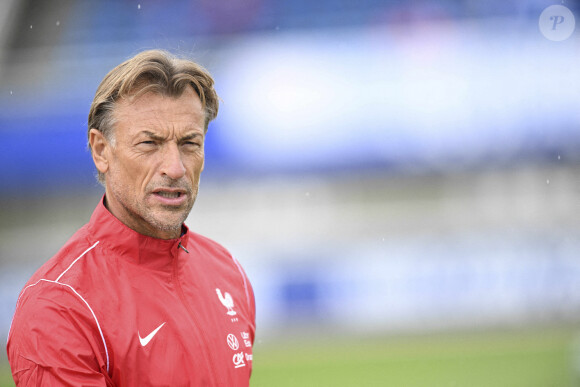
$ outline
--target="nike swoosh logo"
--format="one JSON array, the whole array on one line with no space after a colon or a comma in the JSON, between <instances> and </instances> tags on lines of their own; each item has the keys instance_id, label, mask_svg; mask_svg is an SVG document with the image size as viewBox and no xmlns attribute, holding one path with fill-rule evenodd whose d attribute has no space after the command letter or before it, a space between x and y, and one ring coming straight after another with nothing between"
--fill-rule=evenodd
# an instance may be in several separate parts
<instances>
[{"instance_id":1,"label":"nike swoosh logo","mask_svg":"<svg viewBox=\"0 0 580 387\"><path fill-rule=\"evenodd\" d=\"M151 340L163 326L166 323L164 322L158 327L148 335L146 337L142 338L138 332L140 343L143 347L147 345Z\"/></svg>"}]
</instances>

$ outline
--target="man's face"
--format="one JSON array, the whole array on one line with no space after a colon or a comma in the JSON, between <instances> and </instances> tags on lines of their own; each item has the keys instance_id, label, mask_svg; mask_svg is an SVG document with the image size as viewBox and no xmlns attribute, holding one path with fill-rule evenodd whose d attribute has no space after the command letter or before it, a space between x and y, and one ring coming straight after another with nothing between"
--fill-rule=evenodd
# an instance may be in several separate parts
<instances>
[{"instance_id":1,"label":"man's face","mask_svg":"<svg viewBox=\"0 0 580 387\"><path fill-rule=\"evenodd\" d=\"M200 99L192 88L188 88L180 97L174 98L148 93L134 99L125 99L118 101L114 113L116 121L113 131L113 141L109 142L103 139L103 156L106 161L102 171L97 162L97 168L105 173L107 205L110 211L126 225L142 234L164 239L178 238L180 234L182 224L187 217L195 201L198 191L200 175L204 165L204 128L205 118Z\"/></svg>"}]
</instances>

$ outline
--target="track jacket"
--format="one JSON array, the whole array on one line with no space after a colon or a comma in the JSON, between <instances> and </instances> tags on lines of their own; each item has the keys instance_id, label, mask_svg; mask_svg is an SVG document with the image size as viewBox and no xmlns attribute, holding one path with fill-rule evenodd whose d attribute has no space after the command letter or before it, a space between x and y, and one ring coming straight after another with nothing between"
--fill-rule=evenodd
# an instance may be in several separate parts
<instances>
[{"instance_id":1,"label":"track jacket","mask_svg":"<svg viewBox=\"0 0 580 387\"><path fill-rule=\"evenodd\" d=\"M57 254L40 268L27 283L19 296L7 344L7 351L15 383L22 386L248 386L252 367L252 348L255 330L255 308L253 290L240 264L220 245L187 229L180 239L162 240L142 235L125 226L107 210L102 201L95 210L89 223L76 232Z\"/></svg>"}]
</instances>

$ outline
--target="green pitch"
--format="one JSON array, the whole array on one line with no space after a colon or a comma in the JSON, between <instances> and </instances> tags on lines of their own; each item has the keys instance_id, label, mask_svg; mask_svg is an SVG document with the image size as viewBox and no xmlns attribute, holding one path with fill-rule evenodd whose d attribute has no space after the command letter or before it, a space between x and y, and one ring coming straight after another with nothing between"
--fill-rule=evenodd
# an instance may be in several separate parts
<instances>
[{"instance_id":1,"label":"green pitch","mask_svg":"<svg viewBox=\"0 0 580 387\"><path fill-rule=\"evenodd\" d=\"M422 387L569 387L580 385L572 371L572 342L575 336L571 330L561 331L549 331L460 334L418 337L333 340L323 340L316 342L299 342L256 345L254 353L254 369L251 382L252 387L269 386L375 386Z\"/></svg>"},{"instance_id":2,"label":"green pitch","mask_svg":"<svg viewBox=\"0 0 580 387\"><path fill-rule=\"evenodd\" d=\"M3 387L14 386L14 383L11 376L10 371L9 365L5 362L1 363L0 364L0 386Z\"/></svg>"},{"instance_id":3,"label":"green pitch","mask_svg":"<svg viewBox=\"0 0 580 387\"><path fill-rule=\"evenodd\" d=\"M573 358L580 363L580 351L574 355L573 346L575 333L572 329L561 330L512 332L462 333L428 336L346 339L330 338L305 340L265 342L256 343L254 351L254 367L251 383L251 387L318 386L373 386L424 387L567 387L580 386L580 379L576 379L572 370ZM0 364L0 386L14 386L6 364Z\"/></svg>"}]
</instances>

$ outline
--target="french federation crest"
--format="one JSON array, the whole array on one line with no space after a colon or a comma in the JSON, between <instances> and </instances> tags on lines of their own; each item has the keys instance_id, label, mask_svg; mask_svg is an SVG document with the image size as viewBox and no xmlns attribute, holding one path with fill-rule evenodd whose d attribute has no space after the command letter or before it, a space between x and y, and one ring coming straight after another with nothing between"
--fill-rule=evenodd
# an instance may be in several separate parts
<instances>
[{"instance_id":1,"label":"french federation crest","mask_svg":"<svg viewBox=\"0 0 580 387\"><path fill-rule=\"evenodd\" d=\"M237 313L233 310L234 304L233 298L231 296L228 292L224 292L223 296L222 293L220 289L216 287L216 292L221 303L227 308L227 312L226 313L231 316L237 315L235 314Z\"/></svg>"}]
</instances>

